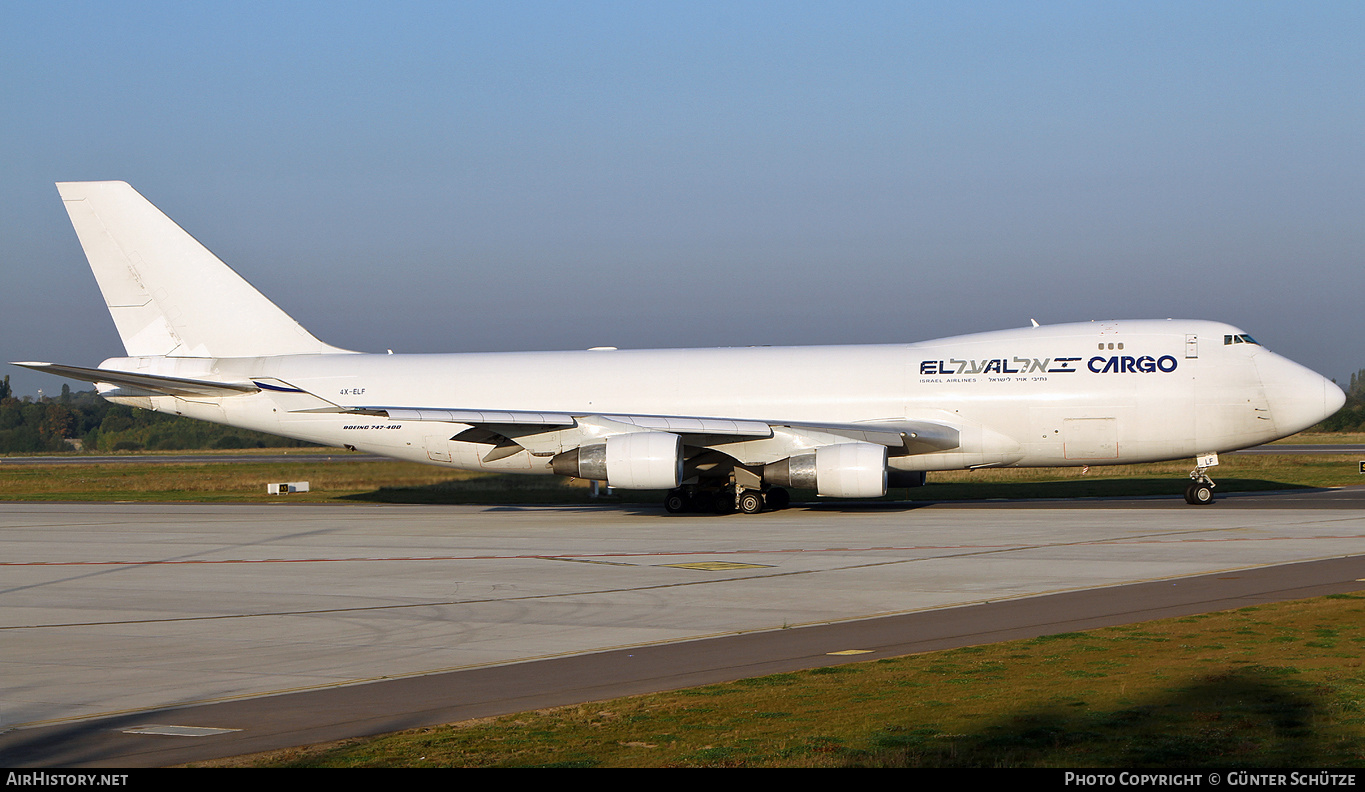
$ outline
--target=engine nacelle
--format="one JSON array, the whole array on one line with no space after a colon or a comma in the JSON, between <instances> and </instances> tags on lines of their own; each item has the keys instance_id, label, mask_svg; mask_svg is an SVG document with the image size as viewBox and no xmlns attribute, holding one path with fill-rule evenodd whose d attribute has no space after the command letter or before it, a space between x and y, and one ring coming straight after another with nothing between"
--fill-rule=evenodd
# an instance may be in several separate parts
<instances>
[{"instance_id":1,"label":"engine nacelle","mask_svg":"<svg viewBox=\"0 0 1365 792\"><path fill-rule=\"evenodd\" d=\"M583 446L557 455L551 461L552 470L559 475L603 481L611 487L625 489L670 489L678 486L682 478L683 464L681 436L663 432L638 432L607 437L604 443Z\"/></svg>"},{"instance_id":2,"label":"engine nacelle","mask_svg":"<svg viewBox=\"0 0 1365 792\"><path fill-rule=\"evenodd\" d=\"M864 498L884 496L887 489L887 448L879 444L853 442L819 447L812 453L798 455L764 466L764 481L780 486L816 490L821 496Z\"/></svg>"}]
</instances>

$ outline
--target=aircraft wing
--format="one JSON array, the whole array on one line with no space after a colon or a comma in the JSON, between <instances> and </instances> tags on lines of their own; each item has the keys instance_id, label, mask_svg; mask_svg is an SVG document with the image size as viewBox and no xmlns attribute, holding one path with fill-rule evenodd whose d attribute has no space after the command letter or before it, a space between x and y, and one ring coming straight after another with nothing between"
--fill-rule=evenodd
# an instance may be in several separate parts
<instances>
[{"instance_id":1,"label":"aircraft wing","mask_svg":"<svg viewBox=\"0 0 1365 792\"><path fill-rule=\"evenodd\" d=\"M596 417L645 429L684 434L745 435L764 437L772 436L771 428L766 422L713 418L674 416L634 415L515 411L386 407L366 407L343 411L386 417L397 420L434 421L477 425L540 426L550 429L577 425L580 419Z\"/></svg>"},{"instance_id":2,"label":"aircraft wing","mask_svg":"<svg viewBox=\"0 0 1365 792\"><path fill-rule=\"evenodd\" d=\"M958 428L946 424L930 421L899 419L862 423L834 423L739 419L718 417L523 411L366 406L313 409L304 411L362 414L399 420L466 424L476 428L459 433L451 438L475 442L527 438L540 433L576 428L587 430L591 436L646 430L682 435L688 446L712 447L749 440L790 438L799 445L816 446L851 441L885 445L892 456L956 449L960 441ZM534 443L520 442L530 449Z\"/></svg>"}]
</instances>

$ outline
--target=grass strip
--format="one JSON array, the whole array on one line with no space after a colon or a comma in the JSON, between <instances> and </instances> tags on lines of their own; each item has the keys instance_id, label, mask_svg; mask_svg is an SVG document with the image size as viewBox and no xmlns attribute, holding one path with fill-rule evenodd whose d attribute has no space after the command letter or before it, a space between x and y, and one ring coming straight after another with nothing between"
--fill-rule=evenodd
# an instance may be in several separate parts
<instances>
[{"instance_id":1,"label":"grass strip","mask_svg":"<svg viewBox=\"0 0 1365 792\"><path fill-rule=\"evenodd\" d=\"M610 767L1126 767L1132 768L1365 767L1365 595L1347 594L769 676L692 689L526 713L229 760L215 765L314 767L447 766L470 767L547 766Z\"/></svg>"}]
</instances>

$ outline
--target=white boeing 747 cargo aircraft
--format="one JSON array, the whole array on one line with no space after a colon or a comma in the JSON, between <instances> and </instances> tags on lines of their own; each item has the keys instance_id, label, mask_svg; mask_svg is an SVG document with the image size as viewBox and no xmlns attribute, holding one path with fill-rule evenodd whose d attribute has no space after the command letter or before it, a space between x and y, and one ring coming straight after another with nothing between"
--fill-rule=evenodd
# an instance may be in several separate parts
<instances>
[{"instance_id":1,"label":"white boeing 747 cargo aircraft","mask_svg":"<svg viewBox=\"0 0 1365 792\"><path fill-rule=\"evenodd\" d=\"M1016 466L1090 466L1196 458L1186 499L1197 505L1213 500L1208 471L1218 453L1260 444L1309 428L1341 408L1345 394L1329 380L1264 348L1238 328L1211 321L1161 320L1089 322L998 331L916 343L852 346L373 355L332 347L313 336L124 182L75 182L57 186L127 352L94 368L31 362L17 364L89 382L109 401L404 459L469 470L561 475L604 481L616 488L666 490L669 511L782 508L790 488L813 489L823 496L867 498L923 482L925 471Z\"/></svg>"}]
</instances>

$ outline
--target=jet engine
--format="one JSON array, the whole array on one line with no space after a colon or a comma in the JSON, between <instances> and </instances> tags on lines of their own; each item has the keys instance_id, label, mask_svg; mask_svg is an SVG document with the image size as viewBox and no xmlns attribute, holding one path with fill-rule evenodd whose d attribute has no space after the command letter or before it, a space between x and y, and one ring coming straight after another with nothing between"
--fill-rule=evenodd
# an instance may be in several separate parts
<instances>
[{"instance_id":1,"label":"jet engine","mask_svg":"<svg viewBox=\"0 0 1365 792\"><path fill-rule=\"evenodd\" d=\"M887 448L879 444L852 442L819 447L812 453L797 455L764 466L763 476L765 481L776 486L816 490L819 495L837 497L879 497L886 494L887 486Z\"/></svg>"},{"instance_id":2,"label":"jet engine","mask_svg":"<svg viewBox=\"0 0 1365 792\"><path fill-rule=\"evenodd\" d=\"M557 455L550 461L553 473L579 478L606 481L609 486L624 489L670 489L678 486L682 478L683 462L681 437L675 434L660 432L639 432L608 436L604 443L585 445Z\"/></svg>"}]
</instances>

